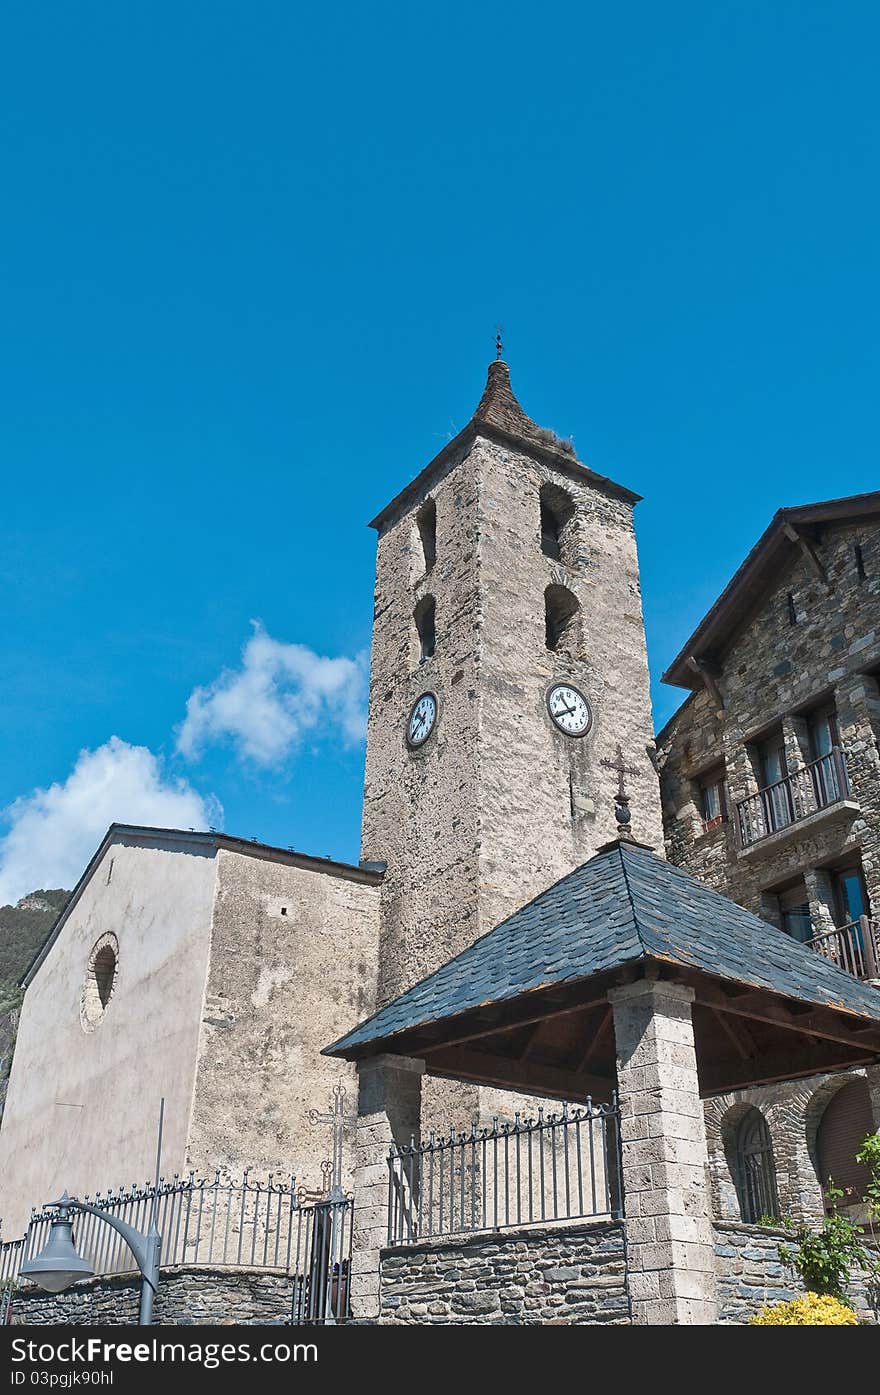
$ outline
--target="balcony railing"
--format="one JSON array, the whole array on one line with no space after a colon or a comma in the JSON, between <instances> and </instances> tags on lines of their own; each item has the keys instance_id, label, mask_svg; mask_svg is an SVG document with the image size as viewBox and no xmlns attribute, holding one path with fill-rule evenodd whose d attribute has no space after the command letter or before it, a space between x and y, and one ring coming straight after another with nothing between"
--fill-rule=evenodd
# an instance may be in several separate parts
<instances>
[{"instance_id":1,"label":"balcony railing","mask_svg":"<svg viewBox=\"0 0 880 1395\"><path fill-rule=\"evenodd\" d=\"M858 979L880 979L880 923L864 915L853 923L813 937L806 942L808 947Z\"/></svg>"},{"instance_id":2,"label":"balcony railing","mask_svg":"<svg viewBox=\"0 0 880 1395\"><path fill-rule=\"evenodd\" d=\"M741 846L747 848L772 834L795 824L824 808L845 798L851 793L844 753L840 747L833 747L831 751L787 776L741 801L735 806Z\"/></svg>"}]
</instances>

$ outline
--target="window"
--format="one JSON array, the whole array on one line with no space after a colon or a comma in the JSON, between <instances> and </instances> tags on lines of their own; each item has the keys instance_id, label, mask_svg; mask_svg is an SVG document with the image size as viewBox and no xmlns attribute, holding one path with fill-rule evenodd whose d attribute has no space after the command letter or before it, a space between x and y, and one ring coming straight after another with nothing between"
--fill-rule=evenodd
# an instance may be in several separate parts
<instances>
[{"instance_id":1,"label":"window","mask_svg":"<svg viewBox=\"0 0 880 1395\"><path fill-rule=\"evenodd\" d=\"M425 571L430 571L436 561L436 505L434 500L428 500L418 512L416 521L423 555Z\"/></svg>"},{"instance_id":2,"label":"window","mask_svg":"<svg viewBox=\"0 0 880 1395\"><path fill-rule=\"evenodd\" d=\"M787 826L793 821L794 813L788 776L789 772L782 730L779 730L763 740L756 748L758 771L763 793L763 808L768 833Z\"/></svg>"},{"instance_id":3,"label":"window","mask_svg":"<svg viewBox=\"0 0 880 1395\"><path fill-rule=\"evenodd\" d=\"M813 931L808 894L804 883L801 879L796 884L776 893L781 928L794 939L801 943L805 943L813 937Z\"/></svg>"},{"instance_id":4,"label":"window","mask_svg":"<svg viewBox=\"0 0 880 1395\"><path fill-rule=\"evenodd\" d=\"M549 651L574 653L577 647L577 619L579 612L579 605L575 596L565 587L558 585L549 585L545 591L545 637L546 647Z\"/></svg>"},{"instance_id":5,"label":"window","mask_svg":"<svg viewBox=\"0 0 880 1395\"><path fill-rule=\"evenodd\" d=\"M792 593L788 593L787 598L788 621L791 626L795 626L798 622L795 601Z\"/></svg>"},{"instance_id":6,"label":"window","mask_svg":"<svg viewBox=\"0 0 880 1395\"><path fill-rule=\"evenodd\" d=\"M540 505L541 549L546 556L557 560L562 559L568 526L574 516L575 506L569 495L557 485L546 482L541 488L539 497Z\"/></svg>"},{"instance_id":7,"label":"window","mask_svg":"<svg viewBox=\"0 0 880 1395\"><path fill-rule=\"evenodd\" d=\"M81 992L80 1007L80 1020L84 1031L93 1032L102 1021L116 986L118 963L118 941L114 934L106 933L92 947Z\"/></svg>"},{"instance_id":8,"label":"window","mask_svg":"<svg viewBox=\"0 0 880 1395\"><path fill-rule=\"evenodd\" d=\"M866 573L862 545L856 544L854 548L854 554L858 579L861 584L866 578Z\"/></svg>"},{"instance_id":9,"label":"window","mask_svg":"<svg viewBox=\"0 0 880 1395\"><path fill-rule=\"evenodd\" d=\"M727 817L727 798L724 772L723 767L718 767L702 776L699 781L700 803L704 831L709 831L724 822Z\"/></svg>"},{"instance_id":10,"label":"window","mask_svg":"<svg viewBox=\"0 0 880 1395\"><path fill-rule=\"evenodd\" d=\"M735 1141L734 1179L739 1202L742 1221L747 1224L755 1224L764 1216L778 1218L779 1211L772 1143L764 1116L756 1108L750 1108L744 1116L737 1130Z\"/></svg>"},{"instance_id":11,"label":"window","mask_svg":"<svg viewBox=\"0 0 880 1395\"><path fill-rule=\"evenodd\" d=\"M426 596L417 605L414 612L414 617L419 643L419 661L423 662L435 654L436 637L435 630L435 601L433 596Z\"/></svg>"},{"instance_id":12,"label":"window","mask_svg":"<svg viewBox=\"0 0 880 1395\"><path fill-rule=\"evenodd\" d=\"M842 927L853 924L859 920L861 916L870 914L870 910L861 862L855 862L846 866L830 871L834 897L834 913L837 926Z\"/></svg>"},{"instance_id":13,"label":"window","mask_svg":"<svg viewBox=\"0 0 880 1395\"><path fill-rule=\"evenodd\" d=\"M807 726L809 738L809 752L814 790L818 807L824 807L842 797L845 791L846 777L840 754L840 740L835 707L829 704L807 715Z\"/></svg>"}]
</instances>

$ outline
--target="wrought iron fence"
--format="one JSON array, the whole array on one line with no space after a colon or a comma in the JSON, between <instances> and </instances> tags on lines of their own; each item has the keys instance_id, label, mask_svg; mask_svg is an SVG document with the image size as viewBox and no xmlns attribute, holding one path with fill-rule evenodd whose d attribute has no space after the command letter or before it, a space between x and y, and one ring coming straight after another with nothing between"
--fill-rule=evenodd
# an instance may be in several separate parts
<instances>
[{"instance_id":1,"label":"wrought iron fence","mask_svg":"<svg viewBox=\"0 0 880 1395\"><path fill-rule=\"evenodd\" d=\"M778 781L739 802L736 807L741 846L745 848L771 834L795 823L849 795L850 787L843 749L834 746L831 751Z\"/></svg>"},{"instance_id":2,"label":"wrought iron fence","mask_svg":"<svg viewBox=\"0 0 880 1395\"><path fill-rule=\"evenodd\" d=\"M271 1174L266 1182L251 1180L247 1171L240 1182L222 1179L218 1171L210 1181L191 1174L152 1185L102 1193L82 1198L142 1232L149 1226L155 1198L157 1227L162 1238L160 1266L201 1265L214 1268L282 1271L292 1279L291 1319L296 1323L342 1321L348 1316L348 1281L352 1235L352 1200L346 1196L317 1198L297 1189L295 1177L278 1183ZM121 1236L89 1213L74 1213L74 1238L78 1250L96 1275L130 1273L134 1268L131 1254ZM25 1237L0 1245L0 1284L3 1292L14 1287L22 1262L40 1251L46 1241L55 1211L47 1207L33 1212Z\"/></svg>"},{"instance_id":3,"label":"wrought iron fence","mask_svg":"<svg viewBox=\"0 0 880 1395\"><path fill-rule=\"evenodd\" d=\"M492 1127L431 1137L425 1142L393 1147L388 1159L388 1244L406 1244L434 1236L554 1223L589 1217L621 1218L623 1207L618 1104L615 1097L609 1105L563 1106L559 1113L546 1115L540 1107L536 1117L493 1120Z\"/></svg>"}]
</instances>

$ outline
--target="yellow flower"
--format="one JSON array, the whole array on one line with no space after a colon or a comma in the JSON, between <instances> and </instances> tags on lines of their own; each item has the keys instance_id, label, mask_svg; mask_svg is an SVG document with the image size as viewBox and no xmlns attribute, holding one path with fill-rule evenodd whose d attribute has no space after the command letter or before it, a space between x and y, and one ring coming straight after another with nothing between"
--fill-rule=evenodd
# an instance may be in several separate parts
<instances>
[{"instance_id":1,"label":"yellow flower","mask_svg":"<svg viewBox=\"0 0 880 1395\"><path fill-rule=\"evenodd\" d=\"M808 1292L797 1298L765 1307L749 1319L749 1325L858 1325L858 1319L853 1309L831 1296Z\"/></svg>"}]
</instances>

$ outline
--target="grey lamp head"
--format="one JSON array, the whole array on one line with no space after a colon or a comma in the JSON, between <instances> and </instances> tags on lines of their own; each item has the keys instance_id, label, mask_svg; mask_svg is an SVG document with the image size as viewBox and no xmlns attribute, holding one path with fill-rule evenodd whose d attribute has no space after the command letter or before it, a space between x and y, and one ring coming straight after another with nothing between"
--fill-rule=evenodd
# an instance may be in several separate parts
<instances>
[{"instance_id":1,"label":"grey lamp head","mask_svg":"<svg viewBox=\"0 0 880 1395\"><path fill-rule=\"evenodd\" d=\"M69 1210L64 1203L69 1199L66 1194L60 1201L58 1215L52 1220L48 1239L39 1254L25 1261L19 1271L20 1278L31 1281L50 1293L60 1293L78 1280L92 1277L94 1272L90 1265L78 1254L74 1244Z\"/></svg>"}]
</instances>

